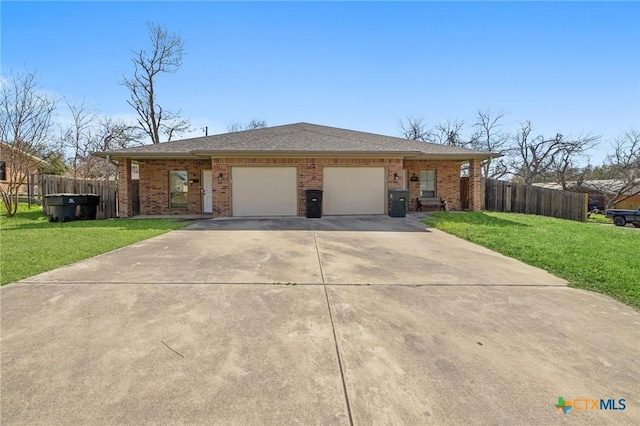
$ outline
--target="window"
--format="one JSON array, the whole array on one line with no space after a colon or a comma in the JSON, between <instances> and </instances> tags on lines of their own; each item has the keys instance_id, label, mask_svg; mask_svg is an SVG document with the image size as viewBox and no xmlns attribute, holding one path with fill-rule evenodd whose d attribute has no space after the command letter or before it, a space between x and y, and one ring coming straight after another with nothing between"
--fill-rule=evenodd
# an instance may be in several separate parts
<instances>
[{"instance_id":1,"label":"window","mask_svg":"<svg viewBox=\"0 0 640 426\"><path fill-rule=\"evenodd\" d=\"M6 164L4 161L0 161L0 181L5 181L6 179Z\"/></svg>"},{"instance_id":2,"label":"window","mask_svg":"<svg viewBox=\"0 0 640 426\"><path fill-rule=\"evenodd\" d=\"M188 178L187 171L169 171L169 208L181 208L185 209L188 208Z\"/></svg>"},{"instance_id":3,"label":"window","mask_svg":"<svg viewBox=\"0 0 640 426\"><path fill-rule=\"evenodd\" d=\"M139 180L139 164L135 163L134 162L131 166L131 179L134 180Z\"/></svg>"},{"instance_id":4,"label":"window","mask_svg":"<svg viewBox=\"0 0 640 426\"><path fill-rule=\"evenodd\" d=\"M420 171L420 197L425 198L436 198L436 172L432 170L427 171Z\"/></svg>"}]
</instances>

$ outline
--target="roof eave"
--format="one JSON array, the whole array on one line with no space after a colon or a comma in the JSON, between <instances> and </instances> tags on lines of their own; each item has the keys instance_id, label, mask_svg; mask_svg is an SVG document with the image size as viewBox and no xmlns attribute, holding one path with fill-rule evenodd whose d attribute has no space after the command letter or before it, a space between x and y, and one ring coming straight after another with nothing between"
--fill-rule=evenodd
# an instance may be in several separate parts
<instances>
[{"instance_id":1,"label":"roof eave","mask_svg":"<svg viewBox=\"0 0 640 426\"><path fill-rule=\"evenodd\" d=\"M285 151L244 151L240 150L230 151L198 150L186 152L149 152L151 153L109 151L92 153L92 155L103 158L157 159L199 159L215 157L330 157L373 157L378 158L385 157L413 159L466 160L476 159L483 160L499 157L501 154L481 152L459 153L431 153L419 151L293 151L289 150Z\"/></svg>"},{"instance_id":2,"label":"roof eave","mask_svg":"<svg viewBox=\"0 0 640 426\"><path fill-rule=\"evenodd\" d=\"M96 152L91 154L91 155L103 158L120 159L118 158L141 159L200 159L207 158L210 156L201 156L195 155L190 152L184 152L180 153L174 152L160 152L162 153L152 152L150 153L134 152L105 151L107 152Z\"/></svg>"},{"instance_id":3,"label":"roof eave","mask_svg":"<svg viewBox=\"0 0 640 426\"><path fill-rule=\"evenodd\" d=\"M406 155L407 159L417 159L415 160L426 159L451 160L466 161L474 159L479 160L486 160L502 156L500 154L492 153L481 152L461 153L432 153L420 152L416 157L407 156Z\"/></svg>"}]
</instances>

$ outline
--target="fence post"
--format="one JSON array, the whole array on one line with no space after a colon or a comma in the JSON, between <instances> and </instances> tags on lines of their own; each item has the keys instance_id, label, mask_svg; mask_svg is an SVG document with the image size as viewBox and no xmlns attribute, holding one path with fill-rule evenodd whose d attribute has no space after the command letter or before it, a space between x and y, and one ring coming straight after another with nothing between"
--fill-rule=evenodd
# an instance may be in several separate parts
<instances>
[{"instance_id":1,"label":"fence post","mask_svg":"<svg viewBox=\"0 0 640 426\"><path fill-rule=\"evenodd\" d=\"M29 210L31 209L31 205L32 187L32 183L33 175L31 174L27 174L27 192L28 206Z\"/></svg>"}]
</instances>

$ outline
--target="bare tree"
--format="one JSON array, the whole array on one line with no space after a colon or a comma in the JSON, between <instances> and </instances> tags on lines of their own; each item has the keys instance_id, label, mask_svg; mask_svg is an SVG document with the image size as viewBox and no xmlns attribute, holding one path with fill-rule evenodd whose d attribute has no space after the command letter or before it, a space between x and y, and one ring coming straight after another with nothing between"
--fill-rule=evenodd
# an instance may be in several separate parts
<instances>
[{"instance_id":1,"label":"bare tree","mask_svg":"<svg viewBox=\"0 0 640 426\"><path fill-rule=\"evenodd\" d=\"M23 73L11 73L2 84L0 90L0 140L3 153L6 185L0 186L0 193L9 218L16 215L18 204L18 195L22 187L26 184L28 177L41 161L39 157L50 150L51 141L50 136L52 117L56 108L57 100L53 97L42 92L37 83L35 71Z\"/></svg>"},{"instance_id":2,"label":"bare tree","mask_svg":"<svg viewBox=\"0 0 640 426\"><path fill-rule=\"evenodd\" d=\"M180 118L181 111L172 112L161 107L157 100L156 87L156 80L159 75L175 73L181 65L184 54L184 41L179 35L168 32L164 27L148 22L148 27L151 46L150 52L143 50L133 52L134 74L132 78L124 78L122 84L130 90L130 98L127 102L138 114L137 120L140 127L151 139L154 144L160 143L160 133L166 135L168 141L174 136L178 136L189 130L191 125L190 120Z\"/></svg>"},{"instance_id":3,"label":"bare tree","mask_svg":"<svg viewBox=\"0 0 640 426\"><path fill-rule=\"evenodd\" d=\"M582 169L578 168L577 162L585 157L587 151L595 147L602 136L590 133L586 135L581 135L575 138L570 138L564 141L562 148L556 157L552 167L556 182L562 185L563 190L567 190L571 181L575 185L579 181L584 182L588 169Z\"/></svg>"},{"instance_id":4,"label":"bare tree","mask_svg":"<svg viewBox=\"0 0 640 426\"><path fill-rule=\"evenodd\" d=\"M589 164L583 167L573 166L566 167L566 170L561 171L555 170L545 175L545 180L553 181L561 185L563 190L578 192L584 192L586 180L593 179L593 166Z\"/></svg>"},{"instance_id":5,"label":"bare tree","mask_svg":"<svg viewBox=\"0 0 640 426\"><path fill-rule=\"evenodd\" d=\"M607 202L605 208L609 208L612 203L622 198L627 192L640 184L640 131L632 129L625 132L614 140L613 145L613 153L610 154L605 161L605 166L611 174L612 180L599 185L598 190L605 198Z\"/></svg>"},{"instance_id":6,"label":"bare tree","mask_svg":"<svg viewBox=\"0 0 640 426\"><path fill-rule=\"evenodd\" d=\"M576 160L585 156L586 151L594 147L601 136L590 133L576 138L567 138L558 132L555 137L548 139L541 135L534 137L530 136L533 130L530 120L521 124L521 130L515 137L515 147L517 154L515 161L515 175L520 178L527 184L531 184L543 178L550 176L561 179L563 188L567 188L568 172L575 168Z\"/></svg>"},{"instance_id":7,"label":"bare tree","mask_svg":"<svg viewBox=\"0 0 640 426\"><path fill-rule=\"evenodd\" d=\"M402 136L407 139L417 141L430 142L433 140L433 136L431 130L427 129L426 125L424 122L424 117L413 117L407 116L404 120L400 120L400 125Z\"/></svg>"},{"instance_id":8,"label":"bare tree","mask_svg":"<svg viewBox=\"0 0 640 426\"><path fill-rule=\"evenodd\" d=\"M435 143L451 146L465 147L469 142L463 140L461 133L464 128L465 122L462 120L448 120L435 126L433 131L431 132L433 140L431 140Z\"/></svg>"},{"instance_id":9,"label":"bare tree","mask_svg":"<svg viewBox=\"0 0 640 426\"><path fill-rule=\"evenodd\" d=\"M69 160L71 171L73 175L74 182L80 177L85 177L79 176L80 168L80 164L89 156L95 145L95 137L93 129L97 115L85 102L75 103L67 102L67 106L71 114L72 119L72 123L61 131L60 142L63 148L71 154Z\"/></svg>"},{"instance_id":10,"label":"bare tree","mask_svg":"<svg viewBox=\"0 0 640 426\"><path fill-rule=\"evenodd\" d=\"M140 130L134 126L119 119L116 119L108 116L104 116L99 119L97 134L99 135L96 149L102 151L106 151L122 149L142 144L140 140L144 136Z\"/></svg>"},{"instance_id":11,"label":"bare tree","mask_svg":"<svg viewBox=\"0 0 640 426\"><path fill-rule=\"evenodd\" d=\"M513 150L511 144L511 138L509 134L503 130L501 122L505 115L504 111L499 111L494 113L489 110L478 110L475 123L473 125L475 132L472 137L468 147L478 150L500 154L503 157L483 161L482 166L482 172L484 177L498 179L507 175L510 171L510 165L507 157Z\"/></svg>"},{"instance_id":12,"label":"bare tree","mask_svg":"<svg viewBox=\"0 0 640 426\"><path fill-rule=\"evenodd\" d=\"M92 152L114 150L126 148L135 144L139 144L144 135L140 129L124 122L107 116L101 117L84 102L67 104L71 113L72 123L61 131L60 146L68 155L68 164L74 180L92 178L109 178L115 174L115 166L105 159L94 156Z\"/></svg>"},{"instance_id":13,"label":"bare tree","mask_svg":"<svg viewBox=\"0 0 640 426\"><path fill-rule=\"evenodd\" d=\"M563 148L563 135L559 133L552 139L546 139L541 135L534 137L531 136L533 129L529 120L521 124L521 130L515 137L515 143L518 156L515 161L517 165L515 174L519 177L527 184L532 184L538 178L552 169L556 161L556 157L560 154Z\"/></svg>"},{"instance_id":14,"label":"bare tree","mask_svg":"<svg viewBox=\"0 0 640 426\"><path fill-rule=\"evenodd\" d=\"M253 130L261 128L266 128L267 124L265 120L259 120L254 118L249 121L246 125L243 125L238 122L233 122L226 126L229 133L247 130Z\"/></svg>"},{"instance_id":15,"label":"bare tree","mask_svg":"<svg viewBox=\"0 0 640 426\"><path fill-rule=\"evenodd\" d=\"M142 145L140 141L144 135L140 129L121 120L106 116L99 118L93 132L91 148L91 152L108 151L122 149L137 145ZM107 179L116 175L116 167L107 159L90 155L83 157L79 166L81 169L81 173L84 178L102 178Z\"/></svg>"}]
</instances>

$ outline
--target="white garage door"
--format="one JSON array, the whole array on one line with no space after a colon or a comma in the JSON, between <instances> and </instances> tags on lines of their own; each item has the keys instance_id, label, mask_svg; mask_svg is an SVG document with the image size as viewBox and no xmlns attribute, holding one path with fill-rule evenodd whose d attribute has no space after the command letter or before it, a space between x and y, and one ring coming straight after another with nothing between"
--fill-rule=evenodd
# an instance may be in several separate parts
<instances>
[{"instance_id":1,"label":"white garage door","mask_svg":"<svg viewBox=\"0 0 640 426\"><path fill-rule=\"evenodd\" d=\"M295 167L232 167L232 216L280 216L297 215L297 171Z\"/></svg>"},{"instance_id":2,"label":"white garage door","mask_svg":"<svg viewBox=\"0 0 640 426\"><path fill-rule=\"evenodd\" d=\"M385 214L386 197L385 186L385 167L324 167L323 172L323 213L327 215L370 214Z\"/></svg>"}]
</instances>

